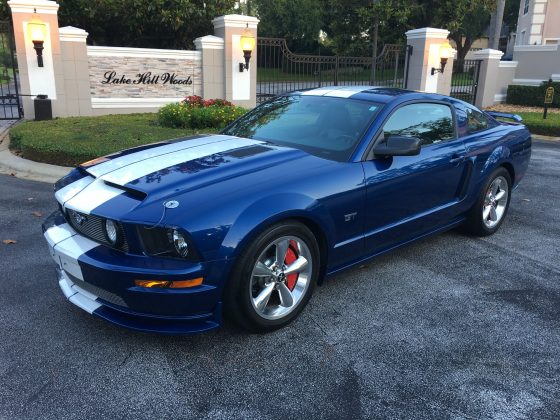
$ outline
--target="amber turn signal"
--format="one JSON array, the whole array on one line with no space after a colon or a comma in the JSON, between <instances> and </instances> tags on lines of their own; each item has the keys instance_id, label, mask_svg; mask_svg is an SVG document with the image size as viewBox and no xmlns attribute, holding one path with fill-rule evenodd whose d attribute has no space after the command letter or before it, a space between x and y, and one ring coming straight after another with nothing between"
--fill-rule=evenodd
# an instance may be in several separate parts
<instances>
[{"instance_id":1,"label":"amber turn signal","mask_svg":"<svg viewBox=\"0 0 560 420\"><path fill-rule=\"evenodd\" d=\"M135 280L135 285L140 287L151 288L171 288L175 289L195 287L201 285L203 281L203 277L194 279L177 281L159 280Z\"/></svg>"}]
</instances>

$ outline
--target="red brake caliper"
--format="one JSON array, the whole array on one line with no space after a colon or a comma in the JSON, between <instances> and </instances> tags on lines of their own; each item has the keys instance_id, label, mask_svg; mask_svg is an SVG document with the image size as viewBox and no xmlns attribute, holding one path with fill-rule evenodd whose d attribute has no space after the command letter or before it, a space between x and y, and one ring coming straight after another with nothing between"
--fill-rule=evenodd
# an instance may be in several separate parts
<instances>
[{"instance_id":1,"label":"red brake caliper","mask_svg":"<svg viewBox=\"0 0 560 420\"><path fill-rule=\"evenodd\" d=\"M298 256L297 251L297 245L295 241L291 240L286 254L285 261L286 266L288 266L297 260ZM295 287L299 275L298 273L294 273L287 276L287 286L291 292Z\"/></svg>"}]
</instances>

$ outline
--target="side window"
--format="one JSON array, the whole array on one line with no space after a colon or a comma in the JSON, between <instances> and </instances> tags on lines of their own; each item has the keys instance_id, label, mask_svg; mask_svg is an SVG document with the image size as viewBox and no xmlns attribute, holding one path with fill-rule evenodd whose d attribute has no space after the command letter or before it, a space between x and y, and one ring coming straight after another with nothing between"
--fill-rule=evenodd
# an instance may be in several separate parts
<instances>
[{"instance_id":1,"label":"side window","mask_svg":"<svg viewBox=\"0 0 560 420\"><path fill-rule=\"evenodd\" d=\"M467 133L469 134L485 130L492 127L491 120L482 113L477 110L471 108L467 108Z\"/></svg>"},{"instance_id":2,"label":"side window","mask_svg":"<svg viewBox=\"0 0 560 420\"><path fill-rule=\"evenodd\" d=\"M430 103L417 103L406 105L395 111L386 123L383 129L384 138L393 135L420 138L422 145L427 145L453 139L455 137L454 128L454 124L450 107L446 105Z\"/></svg>"}]
</instances>

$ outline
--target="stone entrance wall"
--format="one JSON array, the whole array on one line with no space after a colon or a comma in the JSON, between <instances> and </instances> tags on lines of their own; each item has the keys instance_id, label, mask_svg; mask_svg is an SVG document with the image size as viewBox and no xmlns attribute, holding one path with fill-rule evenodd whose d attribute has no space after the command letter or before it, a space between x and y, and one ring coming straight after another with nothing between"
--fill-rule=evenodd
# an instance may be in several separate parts
<instances>
[{"instance_id":1,"label":"stone entrance wall","mask_svg":"<svg viewBox=\"0 0 560 420\"><path fill-rule=\"evenodd\" d=\"M144 99L147 104L155 99L165 102L172 100L179 100L189 95L202 95L202 59L200 51L186 51L124 48L100 47L87 47L87 52L89 69L90 89L93 107L111 103L102 99L113 99L123 103L129 98L131 105L139 105Z\"/></svg>"}]
</instances>

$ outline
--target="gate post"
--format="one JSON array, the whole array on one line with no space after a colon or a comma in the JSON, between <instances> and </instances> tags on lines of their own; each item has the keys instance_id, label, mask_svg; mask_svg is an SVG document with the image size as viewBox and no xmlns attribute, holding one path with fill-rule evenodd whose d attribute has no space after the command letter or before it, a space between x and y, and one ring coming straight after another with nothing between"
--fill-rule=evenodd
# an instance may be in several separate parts
<instances>
[{"instance_id":1,"label":"gate post","mask_svg":"<svg viewBox=\"0 0 560 420\"><path fill-rule=\"evenodd\" d=\"M453 58L449 59L443 75L437 74L431 75L431 68L440 68L440 60L439 51L440 47L447 39L450 31L431 27L417 29L406 31L407 40L407 44L412 46L412 53L409 60L408 89L426 92L449 94L449 90L451 83L451 74L453 65Z\"/></svg>"},{"instance_id":2,"label":"gate post","mask_svg":"<svg viewBox=\"0 0 560 420\"><path fill-rule=\"evenodd\" d=\"M251 55L249 69L240 72L239 63L245 62L244 53L240 46L241 36L245 31L249 31L256 40L257 36L257 27L260 20L255 17L240 15L225 15L213 19L214 31L216 35L224 40L224 75L225 99L232 102L237 105L249 108L256 106L256 86L257 52L256 43Z\"/></svg>"},{"instance_id":3,"label":"gate post","mask_svg":"<svg viewBox=\"0 0 560 420\"><path fill-rule=\"evenodd\" d=\"M59 6L55 1L43 0L11 0L7 2L11 9L21 88L21 95L33 95L46 94L53 102L53 116L66 115L66 104L64 98L64 80L59 35L59 28L57 14ZM44 41L42 54L43 58L43 67L39 67L37 55L27 26L33 18L39 18L45 25L46 35ZM23 106L26 119L34 118L33 98L29 96L23 96Z\"/></svg>"},{"instance_id":4,"label":"gate post","mask_svg":"<svg viewBox=\"0 0 560 420\"><path fill-rule=\"evenodd\" d=\"M478 50L473 54L474 58L481 61L480 64L477 90L476 92L475 105L480 108L487 107L493 105L497 88L500 84L498 79L499 73L499 68L500 60L503 54L502 51L490 49Z\"/></svg>"},{"instance_id":5,"label":"gate post","mask_svg":"<svg viewBox=\"0 0 560 420\"><path fill-rule=\"evenodd\" d=\"M224 48L224 39L215 36L209 35L195 39L194 43L197 50L201 52L202 58L202 97L205 99L226 99L224 81L225 83Z\"/></svg>"}]
</instances>

